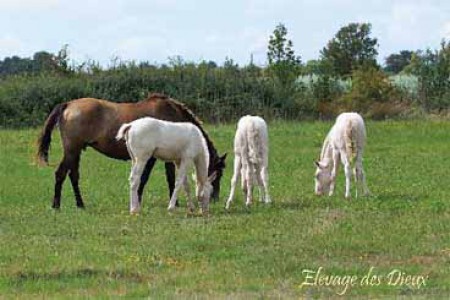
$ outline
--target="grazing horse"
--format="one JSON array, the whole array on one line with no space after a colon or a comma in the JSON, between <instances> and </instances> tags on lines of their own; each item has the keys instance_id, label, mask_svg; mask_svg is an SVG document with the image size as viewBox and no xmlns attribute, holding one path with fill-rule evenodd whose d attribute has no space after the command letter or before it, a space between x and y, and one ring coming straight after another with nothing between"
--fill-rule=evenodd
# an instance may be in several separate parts
<instances>
[{"instance_id":1,"label":"grazing horse","mask_svg":"<svg viewBox=\"0 0 450 300\"><path fill-rule=\"evenodd\" d=\"M205 138L210 157L208 175L216 171L216 179L212 182L213 190L212 199L218 199L220 191L220 181L225 165L226 154L219 157L216 149L203 128L198 118L183 104L164 95L155 93L149 95L148 99L135 103L116 103L105 100L90 98L81 98L57 105L47 118L38 141L38 158L41 163L48 164L48 153L51 141L51 133L58 123L62 140L64 156L55 173L54 197L52 207L60 208L62 186L67 174L69 174L76 200L77 207L84 207L79 187L79 166L81 151L89 146L109 157L124 160L130 159L125 143L121 141L117 141L115 137L121 125L143 117L149 116L154 118L176 122L190 122L197 126ZM156 159L152 156L146 163L138 189L139 201L141 201L144 187L147 182ZM165 165L170 197L173 193L175 178L175 165L168 161Z\"/></svg>"},{"instance_id":2,"label":"grazing horse","mask_svg":"<svg viewBox=\"0 0 450 300\"><path fill-rule=\"evenodd\" d=\"M358 184L362 184L363 191L365 195L369 195L362 163L362 158L366 140L366 132L363 119L358 113L343 113L338 116L334 125L331 129L326 138L323 145L320 156L320 160L315 162L317 168L315 175L315 194L320 195L327 193L331 196L334 192L336 177L339 165L341 161L344 166L346 181L345 197L350 199L351 166L352 158L355 157L355 165L354 172L357 184L356 189L356 198L358 195Z\"/></svg>"},{"instance_id":3,"label":"grazing horse","mask_svg":"<svg viewBox=\"0 0 450 300\"><path fill-rule=\"evenodd\" d=\"M233 199L238 178L241 174L241 180L242 188L246 196L246 207L250 206L252 202L252 188L255 181L259 187L259 191L260 201L267 203L272 202L269 195L268 174L268 157L269 147L268 132L266 123L261 117L248 115L243 117L239 120L234 142L234 150L235 154L234 167L234 173L231 182L231 188L229 197L226 203L226 209L228 210Z\"/></svg>"},{"instance_id":4,"label":"grazing horse","mask_svg":"<svg viewBox=\"0 0 450 300\"><path fill-rule=\"evenodd\" d=\"M202 133L197 126L191 123L177 123L155 119L156 118L146 117L122 125L118 131L116 139L120 140L124 139L130 156L132 160L132 167L130 175L130 214L138 213L140 209L140 204L138 193L138 189L142 173L149 158L154 157L161 160L174 162L178 168L178 172L174 190L169 205L168 209L172 211L175 207L177 193L182 183L183 184L188 198L188 207L191 212L195 209L192 202L187 174L188 169L194 164L196 171L196 193L198 200L201 204L203 214L208 212L209 201L212 190L211 182L216 175L216 171L208 177L208 173L209 155L207 145Z\"/></svg>"}]
</instances>

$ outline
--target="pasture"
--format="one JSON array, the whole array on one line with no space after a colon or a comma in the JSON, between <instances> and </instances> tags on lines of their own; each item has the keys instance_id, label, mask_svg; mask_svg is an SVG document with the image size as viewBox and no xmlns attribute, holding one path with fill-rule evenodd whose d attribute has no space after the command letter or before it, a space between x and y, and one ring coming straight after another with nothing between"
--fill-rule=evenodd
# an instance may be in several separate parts
<instances>
[{"instance_id":1,"label":"pasture","mask_svg":"<svg viewBox=\"0 0 450 300\"><path fill-rule=\"evenodd\" d=\"M224 212L225 200L228 196L233 162L232 147L235 125L205 126L220 152L228 151L227 167L222 181L220 201L211 205L211 217L186 216L186 197L180 191L181 205L172 215L167 212L168 195L162 162L158 162L144 193L143 208L138 216L129 216L129 176L130 162L114 161L89 148L82 156L80 185L87 209L77 210L69 181L65 182L60 212L50 209L54 180L54 168L61 157L60 135L54 133L50 156L51 167L39 168L33 164L34 144L39 130L0 130L0 298L27 298L39 296L58 298L113 296L147 297L260 298L337 297L341 294L353 296L412 295L437 298L450 294L450 159L450 123L442 121L410 121L406 122L367 122L368 141L363 161L372 197L344 200L344 177L341 167L334 197L319 198L313 195L313 164L331 123L269 123L270 147L269 178L272 204L264 205L256 202L249 212L245 208L242 192L238 189L229 213ZM345 281L351 276L355 277L355 282ZM306 271L320 272L315 281L315 274Z\"/></svg>"}]
</instances>

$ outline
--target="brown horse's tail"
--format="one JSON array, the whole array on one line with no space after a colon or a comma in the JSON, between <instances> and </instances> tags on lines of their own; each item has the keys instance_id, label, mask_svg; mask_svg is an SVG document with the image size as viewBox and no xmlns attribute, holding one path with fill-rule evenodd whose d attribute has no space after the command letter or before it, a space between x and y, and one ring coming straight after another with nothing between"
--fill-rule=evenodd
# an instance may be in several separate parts
<instances>
[{"instance_id":1,"label":"brown horse's tail","mask_svg":"<svg viewBox=\"0 0 450 300\"><path fill-rule=\"evenodd\" d=\"M58 123L61 115L67 106L67 103L63 103L57 105L52 111L45 122L43 129L40 135L37 143L38 145L38 149L37 158L40 165L48 165L48 154L50 146L51 140L51 135L54 128Z\"/></svg>"}]
</instances>

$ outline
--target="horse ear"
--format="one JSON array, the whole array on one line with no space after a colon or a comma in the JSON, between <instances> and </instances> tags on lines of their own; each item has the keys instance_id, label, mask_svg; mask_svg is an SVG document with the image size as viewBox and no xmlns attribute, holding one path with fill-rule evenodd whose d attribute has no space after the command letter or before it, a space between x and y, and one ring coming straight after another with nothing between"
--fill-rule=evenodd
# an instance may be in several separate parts
<instances>
[{"instance_id":1,"label":"horse ear","mask_svg":"<svg viewBox=\"0 0 450 300\"><path fill-rule=\"evenodd\" d=\"M226 152L224 155L219 157L218 160L215 161L215 168L220 169L224 169L225 167L225 161L227 154Z\"/></svg>"},{"instance_id":2,"label":"horse ear","mask_svg":"<svg viewBox=\"0 0 450 300\"><path fill-rule=\"evenodd\" d=\"M315 164L318 168L323 169L327 167L328 166L324 164L319 161L315 160L317 161L314 161Z\"/></svg>"}]
</instances>

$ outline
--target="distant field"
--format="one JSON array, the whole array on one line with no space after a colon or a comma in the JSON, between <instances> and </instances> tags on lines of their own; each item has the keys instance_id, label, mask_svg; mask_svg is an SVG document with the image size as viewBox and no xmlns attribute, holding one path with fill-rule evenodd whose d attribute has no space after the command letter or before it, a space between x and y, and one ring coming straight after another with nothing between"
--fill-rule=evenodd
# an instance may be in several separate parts
<instances>
[{"instance_id":1,"label":"distant field","mask_svg":"<svg viewBox=\"0 0 450 300\"><path fill-rule=\"evenodd\" d=\"M81 168L81 189L85 199L86 210L77 210L69 181L65 183L61 210L57 212L50 209L54 181L53 174L55 166L61 157L59 134L55 134L50 153L52 167L40 168L33 165L34 143L39 130L0 130L0 298L27 298L39 296L58 298L113 296L125 295L133 297L204 297L259 298L266 297L299 298L338 297L338 293L353 296L383 296L421 295L423 299L449 296L450 288L450 122L368 122L368 142L364 162L369 186L374 196L344 201L343 173L339 175L336 195L331 198L318 198L313 195L313 161L319 153L322 141L332 123L270 123L270 182L273 205L267 206L256 202L249 213L244 207L242 193L238 192L230 213L223 212L224 202L229 190L233 155L229 155L228 165L222 183L221 202L212 205L212 217L186 217L185 196L181 193L181 207L171 216L166 211L168 199L162 163L158 163L144 195L143 210L138 217L128 214L128 187L129 163L109 159L89 149L83 154ZM206 126L220 152L231 153L235 126ZM306 270L317 272L320 267L321 277L315 282L315 275ZM335 276L332 282L324 280L331 275ZM350 276L355 278L351 287Z\"/></svg>"}]
</instances>

